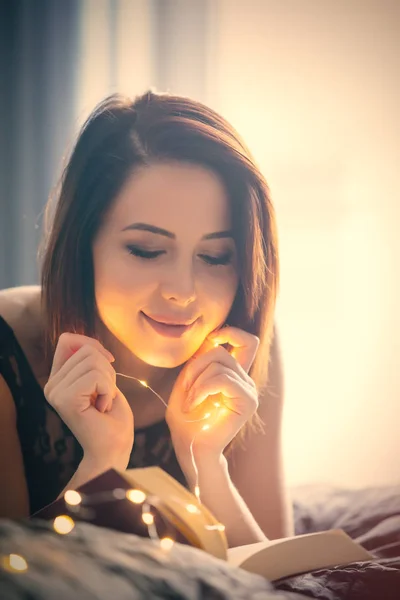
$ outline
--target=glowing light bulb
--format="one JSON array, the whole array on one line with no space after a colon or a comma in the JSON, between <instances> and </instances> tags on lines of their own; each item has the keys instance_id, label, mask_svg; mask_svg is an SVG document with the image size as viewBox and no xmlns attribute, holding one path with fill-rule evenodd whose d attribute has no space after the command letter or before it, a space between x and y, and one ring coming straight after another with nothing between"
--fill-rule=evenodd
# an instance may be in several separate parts
<instances>
[{"instance_id":1,"label":"glowing light bulb","mask_svg":"<svg viewBox=\"0 0 400 600\"><path fill-rule=\"evenodd\" d=\"M126 491L126 498L133 503L138 504L142 504L146 499L146 495L143 491L136 489L131 489Z\"/></svg>"},{"instance_id":2,"label":"glowing light bulb","mask_svg":"<svg viewBox=\"0 0 400 600\"><path fill-rule=\"evenodd\" d=\"M20 573L24 572L28 570L28 566L27 562L24 557L18 554L10 554L4 557L2 561L4 568L9 571L20 572Z\"/></svg>"},{"instance_id":3,"label":"glowing light bulb","mask_svg":"<svg viewBox=\"0 0 400 600\"><path fill-rule=\"evenodd\" d=\"M75 526L75 523L72 518L66 515L61 515L56 517L53 524L53 527L56 532L62 535L65 535L71 532Z\"/></svg>"},{"instance_id":4,"label":"glowing light bulb","mask_svg":"<svg viewBox=\"0 0 400 600\"><path fill-rule=\"evenodd\" d=\"M148 386L147 382L143 380L138 380L139 382L142 386L147 388Z\"/></svg>"},{"instance_id":5,"label":"glowing light bulb","mask_svg":"<svg viewBox=\"0 0 400 600\"><path fill-rule=\"evenodd\" d=\"M214 530L221 531L225 531L225 527L222 523L218 523L217 525L206 526L205 528L210 531L216 531Z\"/></svg>"},{"instance_id":6,"label":"glowing light bulb","mask_svg":"<svg viewBox=\"0 0 400 600\"><path fill-rule=\"evenodd\" d=\"M82 498L80 494L77 491L73 490L67 490L64 495L64 499L66 503L72 506L76 506L80 504L82 502Z\"/></svg>"},{"instance_id":7,"label":"glowing light bulb","mask_svg":"<svg viewBox=\"0 0 400 600\"><path fill-rule=\"evenodd\" d=\"M165 537L160 540L160 542L161 548L164 550L170 550L173 546L175 541L168 537Z\"/></svg>"},{"instance_id":8,"label":"glowing light bulb","mask_svg":"<svg viewBox=\"0 0 400 600\"><path fill-rule=\"evenodd\" d=\"M154 517L151 513L147 512L144 512L142 515L142 519L145 524L148 525L152 525L154 522Z\"/></svg>"},{"instance_id":9,"label":"glowing light bulb","mask_svg":"<svg viewBox=\"0 0 400 600\"><path fill-rule=\"evenodd\" d=\"M210 426L209 424L205 424L202 428L203 431L207 430L211 427Z\"/></svg>"},{"instance_id":10,"label":"glowing light bulb","mask_svg":"<svg viewBox=\"0 0 400 600\"><path fill-rule=\"evenodd\" d=\"M214 406L218 408L219 407L222 405L218 402L214 402Z\"/></svg>"},{"instance_id":11,"label":"glowing light bulb","mask_svg":"<svg viewBox=\"0 0 400 600\"><path fill-rule=\"evenodd\" d=\"M193 504L187 504L186 507L186 509L189 513L194 514L199 513L199 509Z\"/></svg>"}]
</instances>

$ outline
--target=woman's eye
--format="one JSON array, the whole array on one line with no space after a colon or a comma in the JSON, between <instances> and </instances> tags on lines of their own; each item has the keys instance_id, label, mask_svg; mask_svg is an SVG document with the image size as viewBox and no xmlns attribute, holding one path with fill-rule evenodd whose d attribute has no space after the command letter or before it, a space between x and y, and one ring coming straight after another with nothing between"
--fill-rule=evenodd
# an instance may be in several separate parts
<instances>
[{"instance_id":1,"label":"woman's eye","mask_svg":"<svg viewBox=\"0 0 400 600\"><path fill-rule=\"evenodd\" d=\"M127 248L130 254L131 254L138 257L146 259L154 259L161 255L165 253L165 251L152 251L146 250L137 246L129 245Z\"/></svg>"},{"instance_id":2,"label":"woman's eye","mask_svg":"<svg viewBox=\"0 0 400 600\"><path fill-rule=\"evenodd\" d=\"M214 256L208 255L203 254L199 255L207 264L214 266L223 265L227 265L231 263L233 254L231 251L225 253L218 256Z\"/></svg>"}]
</instances>

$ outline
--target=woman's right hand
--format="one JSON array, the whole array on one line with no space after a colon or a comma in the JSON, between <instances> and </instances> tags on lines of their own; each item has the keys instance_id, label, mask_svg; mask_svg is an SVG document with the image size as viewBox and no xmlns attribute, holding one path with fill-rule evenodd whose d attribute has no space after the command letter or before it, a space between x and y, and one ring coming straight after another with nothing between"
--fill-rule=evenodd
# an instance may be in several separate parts
<instances>
[{"instance_id":1,"label":"woman's right hand","mask_svg":"<svg viewBox=\"0 0 400 600\"><path fill-rule=\"evenodd\" d=\"M79 334L63 333L58 342L49 379L44 389L45 396L50 405L54 408L72 432L82 447L85 461L105 468L126 468L128 463L134 440L134 423L132 411L125 397L116 386L116 373L110 363L115 359L97 340Z\"/></svg>"}]
</instances>

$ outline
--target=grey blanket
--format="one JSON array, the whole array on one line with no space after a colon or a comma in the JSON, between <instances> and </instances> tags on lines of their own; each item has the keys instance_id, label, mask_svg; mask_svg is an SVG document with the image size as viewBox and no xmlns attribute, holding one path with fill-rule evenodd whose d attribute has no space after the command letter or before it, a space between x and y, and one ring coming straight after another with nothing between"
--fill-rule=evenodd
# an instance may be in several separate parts
<instances>
[{"instance_id":1,"label":"grey blanket","mask_svg":"<svg viewBox=\"0 0 400 600\"><path fill-rule=\"evenodd\" d=\"M10 521L0 521L0 554L14 553L23 555L29 565L25 573L13 573L0 569L0 600L140 600L161 599L198 600L204 598L212 600L227 600L233 598L240 600L305 600L301 596L290 592L276 591L270 583L263 578L232 567L223 561L214 558L199 550L178 544L170 551L164 551L155 543L148 539L104 529L85 523L78 523L73 531L67 536L56 535L48 522L32 521L18 524Z\"/></svg>"}]
</instances>

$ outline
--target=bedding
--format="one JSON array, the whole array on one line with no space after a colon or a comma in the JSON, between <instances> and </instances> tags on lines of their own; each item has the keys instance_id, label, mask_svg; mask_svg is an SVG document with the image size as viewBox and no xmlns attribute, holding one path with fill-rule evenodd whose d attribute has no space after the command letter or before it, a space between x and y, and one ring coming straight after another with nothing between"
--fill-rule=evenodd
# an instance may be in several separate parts
<instances>
[{"instance_id":1,"label":"bedding","mask_svg":"<svg viewBox=\"0 0 400 600\"><path fill-rule=\"evenodd\" d=\"M282 580L273 585L263 578L233 567L196 549L176 544L171 551L162 550L150 540L102 528L86 523L77 523L72 533L61 537L53 531L50 523L33 519L20 522L0 520L0 554L16 553L24 556L28 563L28 571L18 574L0 567L0 600L130 600L156 598L177 598L183 600L206 598L218 600L233 598L248 600L303 600L310 598L329 600L400 600L400 485L362 490L347 490L324 486L308 486L293 490L296 534L340 527L373 553L376 558L371 561L322 570Z\"/></svg>"},{"instance_id":2,"label":"bedding","mask_svg":"<svg viewBox=\"0 0 400 600\"><path fill-rule=\"evenodd\" d=\"M277 585L279 589L287 591L294 590L310 598L325 600L400 600L400 485L383 487L375 487L359 490L348 490L327 486L304 486L293 491L296 530L297 534L336 528L342 529L374 555L376 560L330 569L322 570L284 580Z\"/></svg>"}]
</instances>

